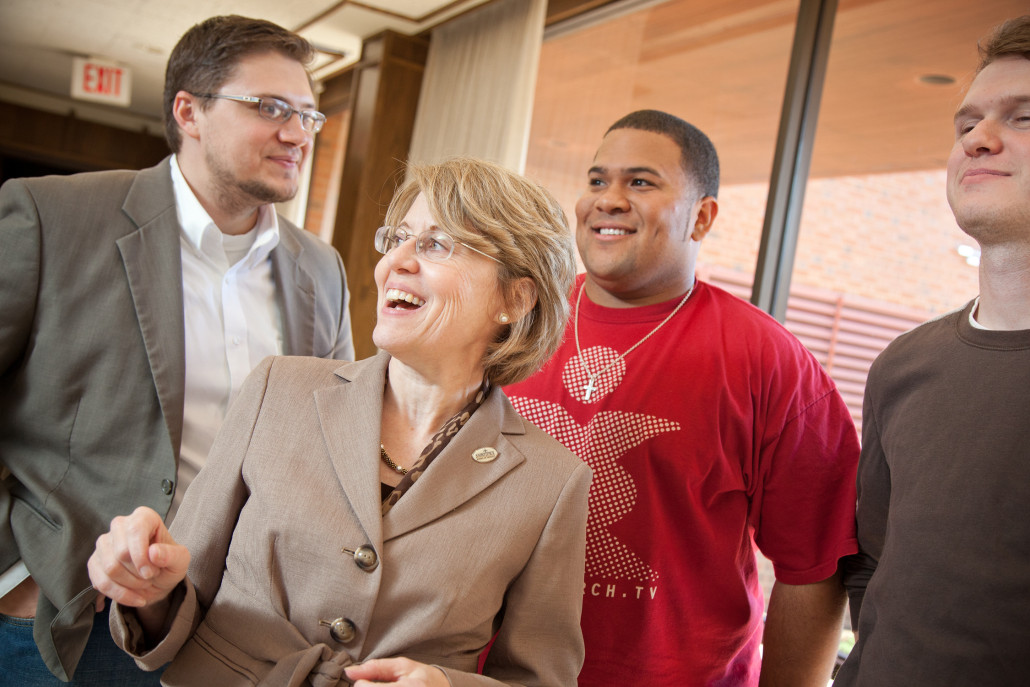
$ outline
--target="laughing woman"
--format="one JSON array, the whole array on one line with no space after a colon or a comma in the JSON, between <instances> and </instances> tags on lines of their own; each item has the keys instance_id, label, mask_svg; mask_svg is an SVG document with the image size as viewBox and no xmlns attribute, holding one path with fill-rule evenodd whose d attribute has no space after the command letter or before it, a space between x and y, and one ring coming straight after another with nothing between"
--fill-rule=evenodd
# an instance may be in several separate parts
<instances>
[{"instance_id":1,"label":"laughing woman","mask_svg":"<svg viewBox=\"0 0 1030 687\"><path fill-rule=\"evenodd\" d=\"M560 206L546 191L496 165L467 159L411 169L411 181L394 197L374 244L383 255L376 267L378 356L353 364L309 358L269 358L251 374L232 408L205 467L187 493L170 533L155 512L143 509L113 521L111 531L100 538L88 568L95 588L116 602L111 625L116 641L146 669L172 662L161 679L167 685L315 685L399 683L406 685L573 685L584 657L579 624L589 469L563 447L517 415L500 388L533 373L559 345L568 316L567 296L575 270L571 238ZM477 660L496 633L481 676Z\"/></svg>"}]
</instances>

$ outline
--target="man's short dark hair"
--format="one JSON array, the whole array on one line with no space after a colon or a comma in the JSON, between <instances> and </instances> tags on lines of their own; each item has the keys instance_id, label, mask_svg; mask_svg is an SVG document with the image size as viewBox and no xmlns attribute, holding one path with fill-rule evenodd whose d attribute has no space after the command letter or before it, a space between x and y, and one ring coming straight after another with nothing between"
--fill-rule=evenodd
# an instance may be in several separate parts
<instances>
[{"instance_id":1,"label":"man's short dark hair","mask_svg":"<svg viewBox=\"0 0 1030 687\"><path fill-rule=\"evenodd\" d=\"M221 86L231 78L240 60L253 54L275 51L304 65L308 64L314 56L314 50L305 38L271 22L234 15L213 17L195 25L182 36L170 55L166 70L163 99L166 139L172 152L179 152L182 142L180 129L172 114L176 94L181 90L196 94L216 93ZM205 110L211 103L202 100L200 107Z\"/></svg>"},{"instance_id":2,"label":"man's short dark hair","mask_svg":"<svg viewBox=\"0 0 1030 687\"><path fill-rule=\"evenodd\" d=\"M995 60L1003 57L1018 56L1030 60L1030 14L1008 20L998 26L985 38L978 42L978 49L980 57L977 73L981 71Z\"/></svg>"},{"instance_id":3,"label":"man's short dark hair","mask_svg":"<svg viewBox=\"0 0 1030 687\"><path fill-rule=\"evenodd\" d=\"M606 134L617 129L635 129L665 135L675 142L681 150L681 164L688 177L693 179L704 196L717 197L719 185L720 170L718 156L714 146L709 138L695 126L673 115L658 110L639 110L626 115L611 125Z\"/></svg>"}]
</instances>

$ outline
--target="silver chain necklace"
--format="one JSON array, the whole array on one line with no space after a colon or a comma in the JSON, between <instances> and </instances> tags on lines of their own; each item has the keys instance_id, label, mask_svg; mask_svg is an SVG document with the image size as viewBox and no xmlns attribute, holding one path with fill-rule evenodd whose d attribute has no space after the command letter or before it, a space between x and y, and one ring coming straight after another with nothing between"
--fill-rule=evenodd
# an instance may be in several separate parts
<instances>
[{"instance_id":1,"label":"silver chain necklace","mask_svg":"<svg viewBox=\"0 0 1030 687\"><path fill-rule=\"evenodd\" d=\"M585 393L584 400L588 402L596 389L595 382L610 370L613 366L646 341L667 323L671 320L674 315L683 307L692 294L694 287L693 283L683 298L666 318L647 334L624 352L619 355L601 371L595 374L591 372L585 360L580 344L578 329L578 324L581 301L586 282L585 279L578 294L576 304L576 311L574 321L574 329L575 341L581 366L588 377L588 382L582 388Z\"/></svg>"}]
</instances>

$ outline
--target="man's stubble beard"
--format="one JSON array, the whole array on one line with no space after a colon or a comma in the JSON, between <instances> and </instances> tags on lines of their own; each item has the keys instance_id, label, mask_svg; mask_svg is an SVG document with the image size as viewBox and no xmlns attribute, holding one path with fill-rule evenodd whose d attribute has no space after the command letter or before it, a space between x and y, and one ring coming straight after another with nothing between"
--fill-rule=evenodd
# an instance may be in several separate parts
<instances>
[{"instance_id":1,"label":"man's stubble beard","mask_svg":"<svg viewBox=\"0 0 1030 687\"><path fill-rule=\"evenodd\" d=\"M207 161L216 187L220 205L228 211L233 212L248 210L256 206L289 201L295 197L300 183L294 183L291 189L281 190L257 180L240 180L233 171L223 165L219 156L207 153Z\"/></svg>"},{"instance_id":2,"label":"man's stubble beard","mask_svg":"<svg viewBox=\"0 0 1030 687\"><path fill-rule=\"evenodd\" d=\"M1030 212L996 207L979 207L977 208L960 208L958 212L954 212L956 222L962 231L984 248L997 244L1006 244L1014 242L1030 243Z\"/></svg>"}]
</instances>

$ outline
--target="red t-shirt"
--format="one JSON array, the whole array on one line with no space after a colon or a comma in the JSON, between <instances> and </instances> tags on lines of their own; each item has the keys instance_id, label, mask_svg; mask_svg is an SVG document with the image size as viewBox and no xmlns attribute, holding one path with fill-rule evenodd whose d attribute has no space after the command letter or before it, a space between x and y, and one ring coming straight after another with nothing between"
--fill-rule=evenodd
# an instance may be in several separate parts
<instances>
[{"instance_id":1,"label":"red t-shirt","mask_svg":"<svg viewBox=\"0 0 1030 687\"><path fill-rule=\"evenodd\" d=\"M621 361L617 358L668 316L681 299L633 309L601 308L584 295L578 315L579 337L587 368L598 377L587 399L588 375L577 352L573 319L559 352L531 379L505 388L517 410L590 464L594 473L590 495L582 628L586 644L586 662L578 684L599 687L646 682L649 686L757 685L763 604L753 543L773 562L777 579L789 584L815 583L834 574L840 557L857 551L854 527L855 474L859 448L854 424L832 381L809 352L773 318L723 290L699 281L689 300L673 318ZM582 284L582 275L572 293L573 307Z\"/></svg>"}]
</instances>

